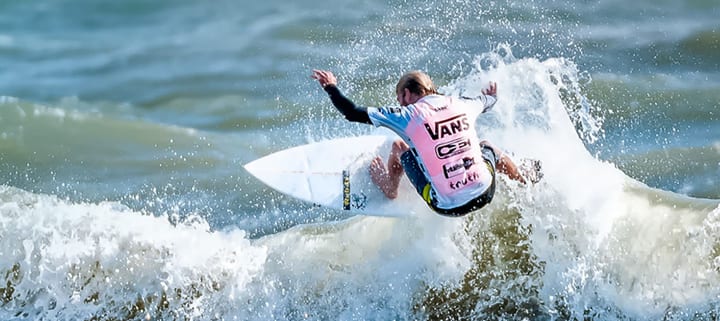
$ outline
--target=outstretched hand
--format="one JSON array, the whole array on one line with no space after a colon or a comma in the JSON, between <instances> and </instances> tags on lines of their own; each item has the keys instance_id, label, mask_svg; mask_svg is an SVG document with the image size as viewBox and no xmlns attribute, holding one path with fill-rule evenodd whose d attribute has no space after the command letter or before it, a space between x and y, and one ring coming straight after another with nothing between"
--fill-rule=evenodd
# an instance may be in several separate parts
<instances>
[{"instance_id":1,"label":"outstretched hand","mask_svg":"<svg viewBox=\"0 0 720 321\"><path fill-rule=\"evenodd\" d=\"M314 69L311 78L318 80L319 83L323 88L329 85L337 85L337 80L334 74L330 71Z\"/></svg>"},{"instance_id":2,"label":"outstretched hand","mask_svg":"<svg viewBox=\"0 0 720 321\"><path fill-rule=\"evenodd\" d=\"M490 88L483 89L481 90L482 94L492 96L496 96L497 94L497 83L495 82L490 82L489 87Z\"/></svg>"}]
</instances>

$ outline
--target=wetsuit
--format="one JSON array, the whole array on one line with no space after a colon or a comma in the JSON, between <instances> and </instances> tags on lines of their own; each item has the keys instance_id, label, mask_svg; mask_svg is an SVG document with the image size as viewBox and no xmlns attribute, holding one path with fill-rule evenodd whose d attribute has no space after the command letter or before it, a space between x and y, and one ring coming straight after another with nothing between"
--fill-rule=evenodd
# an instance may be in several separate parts
<instances>
[{"instance_id":1,"label":"wetsuit","mask_svg":"<svg viewBox=\"0 0 720 321\"><path fill-rule=\"evenodd\" d=\"M470 105L467 99L436 95L425 96L413 104L403 107L383 107L379 108L358 106L342 94L336 86L330 85L324 88L329 95L334 106L350 121L386 127L398 134L410 146L410 150L401 155L401 160L407 176L428 205L440 214L458 216L480 208L490 202L494 193L496 156L491 148L480 145L475 128L475 120L479 114L490 109L495 103L495 97L483 95L477 98L483 103L483 109Z\"/></svg>"}]
</instances>

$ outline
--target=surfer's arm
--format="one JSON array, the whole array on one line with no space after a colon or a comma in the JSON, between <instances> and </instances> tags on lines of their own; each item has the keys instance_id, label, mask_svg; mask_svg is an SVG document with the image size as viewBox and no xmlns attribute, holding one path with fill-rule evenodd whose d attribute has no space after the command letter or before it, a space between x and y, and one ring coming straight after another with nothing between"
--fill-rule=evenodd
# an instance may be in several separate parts
<instances>
[{"instance_id":1,"label":"surfer's arm","mask_svg":"<svg viewBox=\"0 0 720 321\"><path fill-rule=\"evenodd\" d=\"M323 88L328 94L333 104L345 117L348 121L368 124L372 124L369 117L366 107L358 106L340 92L340 90L333 84L329 84L323 87Z\"/></svg>"},{"instance_id":2,"label":"surfer's arm","mask_svg":"<svg viewBox=\"0 0 720 321\"><path fill-rule=\"evenodd\" d=\"M497 83L495 82L490 82L488 88L484 89L481 90L482 96L484 97L483 102L484 105L482 113L484 113L490 110L495 104L497 100Z\"/></svg>"},{"instance_id":3,"label":"surfer's arm","mask_svg":"<svg viewBox=\"0 0 720 321\"><path fill-rule=\"evenodd\" d=\"M484 105L482 113L484 113L488 111L493 108L493 107L497 101L497 100L496 96L492 95L481 95L481 99Z\"/></svg>"},{"instance_id":4,"label":"surfer's arm","mask_svg":"<svg viewBox=\"0 0 720 321\"><path fill-rule=\"evenodd\" d=\"M462 99L481 102L483 104L483 108L481 112L482 113L488 112L488 111L492 109L498 99L494 96L486 95L480 95L475 97L461 96L459 97Z\"/></svg>"},{"instance_id":5,"label":"surfer's arm","mask_svg":"<svg viewBox=\"0 0 720 321\"><path fill-rule=\"evenodd\" d=\"M495 82L491 82L489 88L483 89L481 95L474 97L461 96L460 98L479 101L483 102L483 109L481 113L484 113L492 109L497 101L497 85Z\"/></svg>"}]
</instances>

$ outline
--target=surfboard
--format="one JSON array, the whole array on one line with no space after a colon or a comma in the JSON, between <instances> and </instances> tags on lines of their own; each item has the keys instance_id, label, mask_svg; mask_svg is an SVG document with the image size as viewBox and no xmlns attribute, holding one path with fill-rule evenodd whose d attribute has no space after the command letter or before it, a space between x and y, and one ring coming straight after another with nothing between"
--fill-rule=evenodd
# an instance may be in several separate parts
<instances>
[{"instance_id":1,"label":"surfboard","mask_svg":"<svg viewBox=\"0 0 720 321\"><path fill-rule=\"evenodd\" d=\"M433 213L417 193L405 175L401 180L398 198L389 200L372 181L368 170L371 160L379 154L386 162L392 143L397 137L381 135L349 137L322 141L285 149L260 158L243 166L252 175L271 188L292 197L323 207L344 211L350 214L374 216L407 217L424 213Z\"/></svg>"}]
</instances>

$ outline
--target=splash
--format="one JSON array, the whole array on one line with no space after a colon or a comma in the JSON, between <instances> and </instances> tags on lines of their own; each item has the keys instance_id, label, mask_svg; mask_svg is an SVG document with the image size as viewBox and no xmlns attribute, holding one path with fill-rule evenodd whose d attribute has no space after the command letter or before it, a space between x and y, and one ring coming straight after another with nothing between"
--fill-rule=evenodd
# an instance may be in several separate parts
<instances>
[{"instance_id":1,"label":"splash","mask_svg":"<svg viewBox=\"0 0 720 321\"><path fill-rule=\"evenodd\" d=\"M536 319L559 320L689 319L695 316L709 316L717 312L719 201L694 199L650 188L626 176L612 164L598 160L587 151L588 137L602 133L595 127L582 125L584 117L589 123L602 124L582 102L582 83L576 67L569 59L517 59L506 46L475 58L474 69L442 89L448 93L477 94L490 80L499 82L499 104L478 122L483 135L518 157L534 157L544 162L545 178L539 185L526 186L501 178L496 197L488 207L462 219L447 219L428 212L406 220L358 217L342 221L300 225L251 240L243 230L213 231L203 218L178 222L162 214L138 211L116 202L75 202L5 186L0 189L0 290L1 318L79 320L146 319L239 320L358 319Z\"/></svg>"},{"instance_id":2,"label":"splash","mask_svg":"<svg viewBox=\"0 0 720 321\"><path fill-rule=\"evenodd\" d=\"M205 315L208 309L216 309L217 297L230 296L248 289L248 285L258 274L267 255L265 248L251 245L242 231L221 234L209 232L207 224L200 220L179 225L170 224L167 218L150 216L131 211L119 203L71 204L51 196L33 194L5 186L0 186L0 223L2 238L0 244L0 274L4 277L0 291L4 318L75 320L94 319L130 319L149 318L156 319L191 318Z\"/></svg>"}]
</instances>

